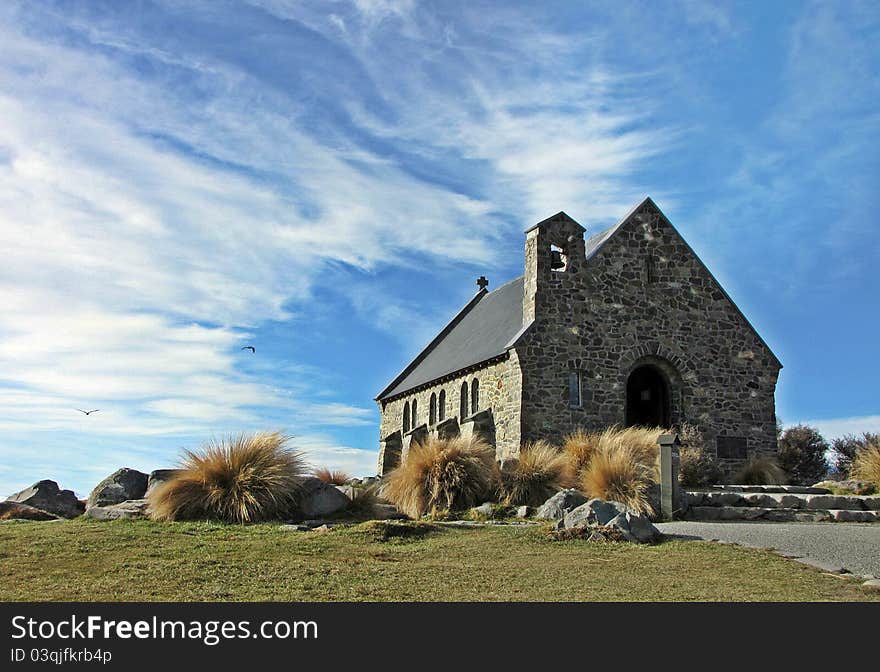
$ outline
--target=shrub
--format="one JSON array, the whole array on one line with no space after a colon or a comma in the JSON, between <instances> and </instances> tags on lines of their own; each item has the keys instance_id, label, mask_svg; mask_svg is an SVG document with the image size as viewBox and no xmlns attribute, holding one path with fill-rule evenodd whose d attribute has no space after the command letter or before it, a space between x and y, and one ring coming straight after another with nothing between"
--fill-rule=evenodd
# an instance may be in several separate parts
<instances>
[{"instance_id":1,"label":"shrub","mask_svg":"<svg viewBox=\"0 0 880 672\"><path fill-rule=\"evenodd\" d=\"M880 488L880 441L876 437L873 442L868 444L857 452L853 462L851 473L855 478L873 483L876 487Z\"/></svg>"},{"instance_id":2,"label":"shrub","mask_svg":"<svg viewBox=\"0 0 880 672\"><path fill-rule=\"evenodd\" d=\"M769 458L763 457L752 457L734 476L734 483L742 485L760 485L785 484L787 481L787 476L785 472L776 462Z\"/></svg>"},{"instance_id":3,"label":"shrub","mask_svg":"<svg viewBox=\"0 0 880 672\"><path fill-rule=\"evenodd\" d=\"M498 483L498 472L494 449L481 439L456 437L447 439L430 437L423 442L412 445L404 461L388 475L381 492L383 497L397 506L399 510L413 518L438 510L462 510L472 507L490 498Z\"/></svg>"},{"instance_id":4,"label":"shrub","mask_svg":"<svg viewBox=\"0 0 880 672\"><path fill-rule=\"evenodd\" d=\"M842 480L849 477L852 468L853 462L858 452L871 445L880 445L880 434L866 432L859 436L849 434L835 439L831 442L832 460L836 471Z\"/></svg>"},{"instance_id":5,"label":"shrub","mask_svg":"<svg viewBox=\"0 0 880 672\"><path fill-rule=\"evenodd\" d=\"M250 435L243 434L218 441L211 441L198 451L185 451L180 470L172 478L153 489L148 496L153 518L159 520L190 520L209 519L239 523L246 523L288 516L295 511L300 489L300 478L305 472L305 464L300 453L288 447L289 438L277 432L262 432Z\"/></svg>"},{"instance_id":6,"label":"shrub","mask_svg":"<svg viewBox=\"0 0 880 672\"><path fill-rule=\"evenodd\" d=\"M656 428L632 427L624 429L613 428L606 430L600 435L594 452L587 466L581 471L580 480L581 488L587 495L609 501L618 501L634 511L651 515L655 512L648 500L648 490L651 484L657 482L659 450L657 439L664 430Z\"/></svg>"},{"instance_id":7,"label":"shrub","mask_svg":"<svg viewBox=\"0 0 880 672\"><path fill-rule=\"evenodd\" d=\"M687 447L680 450L679 481L683 486L701 488L709 487L722 482L725 476L720 463L712 456L707 453L695 448Z\"/></svg>"},{"instance_id":8,"label":"shrub","mask_svg":"<svg viewBox=\"0 0 880 672\"><path fill-rule=\"evenodd\" d=\"M825 456L829 448L827 442L815 428L804 425L797 425L786 429L779 440L778 445L778 464L788 475L793 484L810 485L825 478L828 467Z\"/></svg>"},{"instance_id":9,"label":"shrub","mask_svg":"<svg viewBox=\"0 0 880 672\"><path fill-rule=\"evenodd\" d=\"M346 472L339 470L331 470L325 467L315 469L314 476L328 485L345 485L351 478Z\"/></svg>"},{"instance_id":10,"label":"shrub","mask_svg":"<svg viewBox=\"0 0 880 672\"><path fill-rule=\"evenodd\" d=\"M501 492L504 502L509 505L522 505L539 506L564 486L568 465L568 458L556 448L545 441L540 441L526 445L522 448L518 459L510 469L502 472L501 479Z\"/></svg>"},{"instance_id":11,"label":"shrub","mask_svg":"<svg viewBox=\"0 0 880 672\"><path fill-rule=\"evenodd\" d=\"M704 436L699 427L693 424L684 422L677 431L681 444L679 474L679 482L685 487L707 487L722 482L725 476L720 463L706 449Z\"/></svg>"}]
</instances>

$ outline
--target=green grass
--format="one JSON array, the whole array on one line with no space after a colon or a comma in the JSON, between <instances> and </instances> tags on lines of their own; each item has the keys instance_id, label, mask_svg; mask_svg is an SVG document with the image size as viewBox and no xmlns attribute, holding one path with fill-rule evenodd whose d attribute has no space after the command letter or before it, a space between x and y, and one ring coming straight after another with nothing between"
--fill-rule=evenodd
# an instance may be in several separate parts
<instances>
[{"instance_id":1,"label":"green grass","mask_svg":"<svg viewBox=\"0 0 880 672\"><path fill-rule=\"evenodd\" d=\"M147 521L98 522L81 519L59 523L0 524L0 601L52 600L109 601L245 601L437 601L719 600L880 600L861 589L855 581L834 577L768 552L702 542L671 541L655 546L548 540L546 528L502 526L456 529L420 524L398 524L389 530L386 524L371 523L323 532L287 532L272 524L241 526L206 523L159 523Z\"/></svg>"}]
</instances>

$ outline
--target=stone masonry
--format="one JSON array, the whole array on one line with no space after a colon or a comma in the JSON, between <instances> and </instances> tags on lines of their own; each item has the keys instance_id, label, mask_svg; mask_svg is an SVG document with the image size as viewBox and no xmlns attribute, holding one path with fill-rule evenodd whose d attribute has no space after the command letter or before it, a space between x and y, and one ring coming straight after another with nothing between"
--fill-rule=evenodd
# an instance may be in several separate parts
<instances>
[{"instance_id":1,"label":"stone masonry","mask_svg":"<svg viewBox=\"0 0 880 672\"><path fill-rule=\"evenodd\" d=\"M382 451L379 473L396 464L403 441L403 408L417 400L419 426L427 422L430 397L445 389L445 420L455 419L460 428L468 419L459 417L461 383L479 379L479 411L486 411L494 426L486 433L494 441L499 459L515 455L522 444L542 438L558 444L566 434L579 427L594 430L626 424L641 403L671 427L686 421L699 426L717 457L731 469L752 455L775 453L775 388L781 364L701 261L650 198L645 200L617 225L585 241L583 227L562 212L526 231L522 308L523 328L509 349L494 360L448 376L394 398L380 398ZM569 388L575 374L580 385L579 399L573 398ZM385 443L398 453L389 460ZM663 400L648 401L652 392Z\"/></svg>"}]
</instances>

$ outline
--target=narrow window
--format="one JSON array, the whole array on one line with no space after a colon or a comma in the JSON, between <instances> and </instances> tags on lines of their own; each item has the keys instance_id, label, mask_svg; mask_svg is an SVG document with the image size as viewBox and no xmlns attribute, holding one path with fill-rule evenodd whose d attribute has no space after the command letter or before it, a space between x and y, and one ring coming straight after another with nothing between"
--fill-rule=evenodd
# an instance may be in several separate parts
<instances>
[{"instance_id":1,"label":"narrow window","mask_svg":"<svg viewBox=\"0 0 880 672\"><path fill-rule=\"evenodd\" d=\"M471 414L476 413L479 408L479 382L477 379L473 379L471 386Z\"/></svg>"},{"instance_id":2,"label":"narrow window","mask_svg":"<svg viewBox=\"0 0 880 672\"><path fill-rule=\"evenodd\" d=\"M410 430L410 409L409 402L406 402L404 406L403 415L403 432L406 433Z\"/></svg>"},{"instance_id":3,"label":"narrow window","mask_svg":"<svg viewBox=\"0 0 880 672\"><path fill-rule=\"evenodd\" d=\"M430 398L429 407L429 425L433 426L437 421L437 398L435 393L432 393Z\"/></svg>"},{"instance_id":4,"label":"narrow window","mask_svg":"<svg viewBox=\"0 0 880 672\"><path fill-rule=\"evenodd\" d=\"M439 396L439 405L438 412L439 410L438 418L440 422L445 421L446 403L446 395L445 390L441 390Z\"/></svg>"},{"instance_id":5,"label":"narrow window","mask_svg":"<svg viewBox=\"0 0 880 672\"><path fill-rule=\"evenodd\" d=\"M411 416L411 423L413 430L418 426L417 405L417 401L415 398L412 403Z\"/></svg>"},{"instance_id":6,"label":"narrow window","mask_svg":"<svg viewBox=\"0 0 880 672\"><path fill-rule=\"evenodd\" d=\"M579 408L582 406L581 387L581 374L577 371L571 371L569 374L569 403L571 408Z\"/></svg>"},{"instance_id":7,"label":"narrow window","mask_svg":"<svg viewBox=\"0 0 880 672\"><path fill-rule=\"evenodd\" d=\"M649 255L645 260L645 275L646 283L649 284L655 283L657 279L656 263L654 257Z\"/></svg>"},{"instance_id":8,"label":"narrow window","mask_svg":"<svg viewBox=\"0 0 880 672\"><path fill-rule=\"evenodd\" d=\"M463 382L461 387L460 396L460 420L462 420L468 416L468 387L467 382Z\"/></svg>"}]
</instances>

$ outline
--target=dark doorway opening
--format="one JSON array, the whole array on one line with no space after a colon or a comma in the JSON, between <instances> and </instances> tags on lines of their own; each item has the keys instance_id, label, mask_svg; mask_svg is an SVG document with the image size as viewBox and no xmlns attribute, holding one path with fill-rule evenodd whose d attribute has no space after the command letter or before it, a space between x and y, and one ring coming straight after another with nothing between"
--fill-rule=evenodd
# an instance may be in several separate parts
<instances>
[{"instance_id":1,"label":"dark doorway opening","mask_svg":"<svg viewBox=\"0 0 880 672\"><path fill-rule=\"evenodd\" d=\"M644 365L633 370L628 378L626 392L626 426L649 426L670 427L670 397L668 385L662 374L655 367Z\"/></svg>"}]
</instances>

